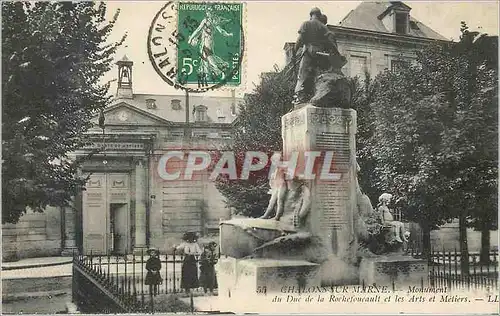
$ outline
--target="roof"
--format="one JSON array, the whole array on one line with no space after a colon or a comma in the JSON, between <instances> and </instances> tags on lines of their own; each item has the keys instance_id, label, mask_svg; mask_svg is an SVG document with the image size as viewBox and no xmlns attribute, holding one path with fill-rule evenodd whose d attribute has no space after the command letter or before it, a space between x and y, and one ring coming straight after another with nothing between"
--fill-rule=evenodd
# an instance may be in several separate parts
<instances>
[{"instance_id":1,"label":"roof","mask_svg":"<svg viewBox=\"0 0 500 316\"><path fill-rule=\"evenodd\" d=\"M132 65L133 63L125 54L121 59L116 62L116 64L127 64Z\"/></svg>"},{"instance_id":2,"label":"roof","mask_svg":"<svg viewBox=\"0 0 500 316\"><path fill-rule=\"evenodd\" d=\"M186 99L184 95L167 95L145 94L134 94L132 99L126 98L117 98L113 104L117 104L123 102L159 117L172 122L185 122L186 113L185 108ZM241 98L223 97L214 97L189 94L190 122L194 121L193 109L199 105L203 105L207 107L208 122L217 123L232 123L237 116L231 114L231 108L234 101L236 112L238 109L238 105L242 100ZM146 99L155 99L156 109L147 108L146 103ZM181 109L177 110L173 109L171 102L173 100L180 100Z\"/></svg>"},{"instance_id":3,"label":"roof","mask_svg":"<svg viewBox=\"0 0 500 316\"><path fill-rule=\"evenodd\" d=\"M410 8L401 2L392 2L386 1L384 2L363 2L348 14L338 25L344 27L386 33L391 33L384 25L379 16L383 15L392 6L402 6ZM414 18L410 15L410 28L408 36L412 36L440 40L449 40Z\"/></svg>"}]
</instances>

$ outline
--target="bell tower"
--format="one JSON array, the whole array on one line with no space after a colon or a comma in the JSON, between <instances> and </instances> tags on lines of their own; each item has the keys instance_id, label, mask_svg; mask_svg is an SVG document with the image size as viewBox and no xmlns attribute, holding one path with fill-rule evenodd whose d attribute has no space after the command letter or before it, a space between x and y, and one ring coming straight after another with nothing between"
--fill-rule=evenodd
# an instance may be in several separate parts
<instances>
[{"instance_id":1,"label":"bell tower","mask_svg":"<svg viewBox=\"0 0 500 316\"><path fill-rule=\"evenodd\" d=\"M122 59L117 62L116 63L118 67L118 84L116 96L119 98L124 98L131 99L133 98L132 79L132 69L133 63L125 54Z\"/></svg>"}]
</instances>

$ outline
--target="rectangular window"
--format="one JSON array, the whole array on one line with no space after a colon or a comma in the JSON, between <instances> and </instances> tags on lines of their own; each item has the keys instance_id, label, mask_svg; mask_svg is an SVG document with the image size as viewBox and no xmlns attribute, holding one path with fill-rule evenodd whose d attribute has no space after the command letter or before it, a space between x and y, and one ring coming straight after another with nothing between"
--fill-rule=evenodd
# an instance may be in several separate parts
<instances>
[{"instance_id":1,"label":"rectangular window","mask_svg":"<svg viewBox=\"0 0 500 316\"><path fill-rule=\"evenodd\" d=\"M195 121L200 122L205 122L207 119L207 115L205 110L196 110L195 115Z\"/></svg>"},{"instance_id":2,"label":"rectangular window","mask_svg":"<svg viewBox=\"0 0 500 316\"><path fill-rule=\"evenodd\" d=\"M158 108L156 106L156 100L154 99L147 99L145 100L146 102L146 107L149 109L154 109Z\"/></svg>"},{"instance_id":3,"label":"rectangular window","mask_svg":"<svg viewBox=\"0 0 500 316\"><path fill-rule=\"evenodd\" d=\"M406 13L396 13L395 15L396 33L401 34L407 34L408 26L408 14Z\"/></svg>"},{"instance_id":4,"label":"rectangular window","mask_svg":"<svg viewBox=\"0 0 500 316\"><path fill-rule=\"evenodd\" d=\"M401 60L392 60L391 63L391 70L392 72L396 72L409 67L410 66L410 62L409 61Z\"/></svg>"},{"instance_id":5,"label":"rectangular window","mask_svg":"<svg viewBox=\"0 0 500 316\"><path fill-rule=\"evenodd\" d=\"M361 79L365 79L365 74L368 70L367 65L367 57L363 56L359 56L351 55L350 60L350 76L353 77L357 76Z\"/></svg>"},{"instance_id":6,"label":"rectangular window","mask_svg":"<svg viewBox=\"0 0 500 316\"><path fill-rule=\"evenodd\" d=\"M170 136L175 138L179 137L183 137L184 135L184 131L180 130L175 130L170 132Z\"/></svg>"}]
</instances>

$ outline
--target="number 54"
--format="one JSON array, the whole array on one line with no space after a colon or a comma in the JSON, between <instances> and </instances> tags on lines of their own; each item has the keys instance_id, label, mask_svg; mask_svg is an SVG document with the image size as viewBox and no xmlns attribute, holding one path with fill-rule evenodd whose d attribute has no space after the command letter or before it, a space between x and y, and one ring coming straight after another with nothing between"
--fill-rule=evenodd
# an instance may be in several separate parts
<instances>
[{"instance_id":1,"label":"number 54","mask_svg":"<svg viewBox=\"0 0 500 316\"><path fill-rule=\"evenodd\" d=\"M194 67L198 67L198 60L193 60L192 58L184 57L182 60L182 70L180 71L184 71L186 72L188 76L193 73Z\"/></svg>"}]
</instances>

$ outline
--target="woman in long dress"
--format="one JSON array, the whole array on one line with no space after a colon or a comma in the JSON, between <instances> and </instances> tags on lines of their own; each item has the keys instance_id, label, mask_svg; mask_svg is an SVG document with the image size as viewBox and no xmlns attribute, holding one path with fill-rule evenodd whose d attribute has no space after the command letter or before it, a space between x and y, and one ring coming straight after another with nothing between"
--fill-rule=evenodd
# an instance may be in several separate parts
<instances>
[{"instance_id":1,"label":"woman in long dress","mask_svg":"<svg viewBox=\"0 0 500 316\"><path fill-rule=\"evenodd\" d=\"M190 289L199 287L198 273L197 262L197 256L201 255L202 251L200 247L197 242L198 237L197 237L196 233L190 232L186 232L183 237L184 242L174 248L177 250L181 250L184 254L184 258L182 266L181 281L181 288L185 290L186 294L190 292Z\"/></svg>"}]
</instances>

